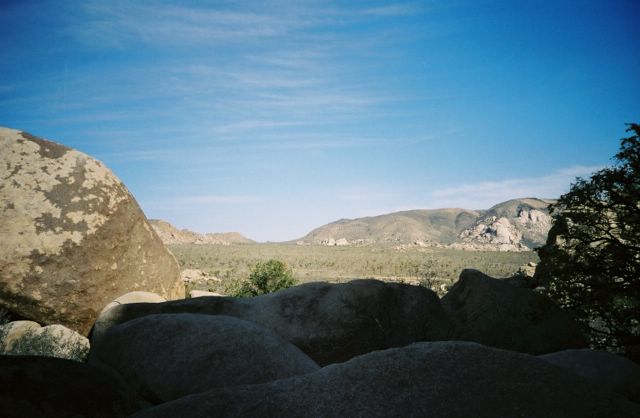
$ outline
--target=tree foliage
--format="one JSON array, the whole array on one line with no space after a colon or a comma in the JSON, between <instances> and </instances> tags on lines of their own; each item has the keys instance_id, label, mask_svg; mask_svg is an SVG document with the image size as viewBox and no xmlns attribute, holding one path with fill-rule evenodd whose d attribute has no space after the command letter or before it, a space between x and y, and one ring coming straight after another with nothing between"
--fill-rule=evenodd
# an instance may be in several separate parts
<instances>
[{"instance_id":1,"label":"tree foliage","mask_svg":"<svg viewBox=\"0 0 640 418\"><path fill-rule=\"evenodd\" d=\"M272 259L265 262L257 263L253 268L248 278L236 284L229 292L232 296L243 297L251 297L274 292L278 290L293 286L296 282L293 276L292 270L282 261Z\"/></svg>"},{"instance_id":2,"label":"tree foliage","mask_svg":"<svg viewBox=\"0 0 640 418\"><path fill-rule=\"evenodd\" d=\"M615 155L615 165L596 171L589 180L578 178L569 191L550 207L554 222L546 244L537 250L541 261L535 275L547 288L550 296L557 300L562 306L572 312L585 329L595 347L624 352L637 361L640 345L640 124L629 124L627 131L633 133L630 137L621 139L620 151Z\"/></svg>"}]
</instances>

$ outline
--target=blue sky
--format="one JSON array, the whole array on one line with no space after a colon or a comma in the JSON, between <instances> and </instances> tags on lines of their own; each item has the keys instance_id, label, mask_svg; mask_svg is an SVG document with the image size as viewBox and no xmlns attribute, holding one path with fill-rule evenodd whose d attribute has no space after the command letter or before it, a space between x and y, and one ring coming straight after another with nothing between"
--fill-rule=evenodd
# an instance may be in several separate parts
<instances>
[{"instance_id":1,"label":"blue sky","mask_svg":"<svg viewBox=\"0 0 640 418\"><path fill-rule=\"evenodd\" d=\"M238 231L253 239L278 241L298 238L318 226L331 221L408 209L448 207L485 208L506 199L529 196L556 197L567 190L571 181L611 162L627 123L640 120L640 3L633 0L585 1L253 1L4 1L0 5L0 124L55 140L101 159L126 183L149 218L164 218L179 227L202 232Z\"/></svg>"}]
</instances>

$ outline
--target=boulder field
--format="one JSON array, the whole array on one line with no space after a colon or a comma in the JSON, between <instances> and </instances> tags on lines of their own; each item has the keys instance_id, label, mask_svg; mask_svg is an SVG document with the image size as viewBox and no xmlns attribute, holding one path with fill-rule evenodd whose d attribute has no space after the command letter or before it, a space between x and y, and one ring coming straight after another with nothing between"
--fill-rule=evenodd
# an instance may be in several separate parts
<instances>
[{"instance_id":1,"label":"boulder field","mask_svg":"<svg viewBox=\"0 0 640 418\"><path fill-rule=\"evenodd\" d=\"M216 297L202 297L158 303L134 303L115 306L102 314L95 323L91 336L92 344L99 344L108 330L115 325L137 318L152 314L184 313L214 315L227 315L256 323L268 329L299 348L320 365L345 361L355 356L375 350L406 345L415 341L448 340L452 328L448 317L435 293L423 287L382 282L375 280L355 280L350 282L338 284L322 283L307 283L274 293L250 298Z\"/></svg>"},{"instance_id":2,"label":"boulder field","mask_svg":"<svg viewBox=\"0 0 640 418\"><path fill-rule=\"evenodd\" d=\"M441 301L434 292L423 287L370 280L356 280L343 284L307 283L274 293L251 298L205 297L160 303L130 304L115 306L102 314L94 324L91 340L98 343L110 327L145 315L169 313L185 313L232 316L260 324L298 347L320 365L345 361L355 356L376 350L402 346L418 341L458 340L473 341L487 345L537 355L566 349L586 347L586 343L574 321L548 298L530 289L518 288L474 270L466 270L461 273L460 279Z\"/></svg>"},{"instance_id":3,"label":"boulder field","mask_svg":"<svg viewBox=\"0 0 640 418\"><path fill-rule=\"evenodd\" d=\"M622 397L565 370L554 366L533 356L491 348L468 342L422 342L403 347L368 353L343 363L326 366L317 372L262 384L220 388L181 398L134 414L134 418L205 417L214 415L220 417L455 417L563 417L567 418L638 417L640 408Z\"/></svg>"}]
</instances>

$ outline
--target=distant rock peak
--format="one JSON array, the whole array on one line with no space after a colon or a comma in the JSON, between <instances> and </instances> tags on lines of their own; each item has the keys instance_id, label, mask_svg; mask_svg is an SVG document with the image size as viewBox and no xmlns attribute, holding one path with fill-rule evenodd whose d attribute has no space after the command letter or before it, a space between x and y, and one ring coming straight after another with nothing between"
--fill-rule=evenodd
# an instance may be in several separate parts
<instances>
[{"instance_id":1,"label":"distant rock peak","mask_svg":"<svg viewBox=\"0 0 640 418\"><path fill-rule=\"evenodd\" d=\"M251 240L236 232L200 234L186 229L179 230L168 222L161 220L154 219L148 221L165 245L182 244L211 244L220 245L243 244L254 243L255 241Z\"/></svg>"}]
</instances>

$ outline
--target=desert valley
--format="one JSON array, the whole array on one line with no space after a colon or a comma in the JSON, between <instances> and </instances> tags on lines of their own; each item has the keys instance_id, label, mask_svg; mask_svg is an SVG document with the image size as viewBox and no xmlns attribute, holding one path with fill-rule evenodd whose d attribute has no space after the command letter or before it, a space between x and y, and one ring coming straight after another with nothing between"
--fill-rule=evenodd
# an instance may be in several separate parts
<instances>
[{"instance_id":1,"label":"desert valley","mask_svg":"<svg viewBox=\"0 0 640 418\"><path fill-rule=\"evenodd\" d=\"M200 234L175 228L163 221L148 221L127 188L105 165L86 154L18 130L4 128L0 130L0 217L3 241L0 251L0 312L0 414L4 417L130 416L135 417L276 416L492 416L640 417L640 366L621 355L587 348L590 343L573 318L550 299L536 280L536 247L544 244L551 224L547 200L530 198L507 201L486 210L453 209L408 211L352 220L343 219L316 229L300 239L284 243L256 243L236 233ZM272 280L284 280L274 289L254 294Z\"/></svg>"}]
</instances>

